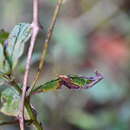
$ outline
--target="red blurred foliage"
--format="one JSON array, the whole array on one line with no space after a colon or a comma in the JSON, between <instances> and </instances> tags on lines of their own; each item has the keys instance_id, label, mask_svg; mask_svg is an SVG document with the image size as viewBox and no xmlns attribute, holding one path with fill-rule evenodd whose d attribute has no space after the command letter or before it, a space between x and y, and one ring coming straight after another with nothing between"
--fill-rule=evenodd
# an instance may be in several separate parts
<instances>
[{"instance_id":1,"label":"red blurred foliage","mask_svg":"<svg viewBox=\"0 0 130 130\"><path fill-rule=\"evenodd\" d=\"M128 57L128 53L127 42L125 39L126 38L120 37L120 35L112 33L113 34L96 34L92 36L91 41L91 52L97 57L95 58L99 58L105 62L110 63L117 64L117 63L119 64L126 61Z\"/></svg>"}]
</instances>

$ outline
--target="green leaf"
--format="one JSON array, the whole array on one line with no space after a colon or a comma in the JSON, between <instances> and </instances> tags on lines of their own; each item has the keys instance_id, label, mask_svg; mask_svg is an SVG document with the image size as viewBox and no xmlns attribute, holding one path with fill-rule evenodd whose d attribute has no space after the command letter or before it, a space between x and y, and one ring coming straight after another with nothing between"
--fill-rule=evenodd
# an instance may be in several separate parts
<instances>
[{"instance_id":1,"label":"green leaf","mask_svg":"<svg viewBox=\"0 0 130 130\"><path fill-rule=\"evenodd\" d=\"M9 65L5 58L4 51L4 47L5 39L6 41L9 35L10 34L2 29L0 31L0 79L6 72L6 74L9 73L10 69ZM1 80L0 83L2 80L1 78Z\"/></svg>"},{"instance_id":2,"label":"green leaf","mask_svg":"<svg viewBox=\"0 0 130 130\"><path fill-rule=\"evenodd\" d=\"M10 116L14 116L17 117L19 113L20 98L20 96L16 90L16 89L10 86L9 88L4 89L1 93L1 103L0 112L1 112L6 115ZM27 111L25 108L25 118L28 119L29 119L29 117L27 113ZM6 86L1 86L4 87Z\"/></svg>"},{"instance_id":3,"label":"green leaf","mask_svg":"<svg viewBox=\"0 0 130 130\"><path fill-rule=\"evenodd\" d=\"M87 46L88 45L84 44L85 43L84 39L81 34L80 31L76 31L73 27L71 27L66 24L59 24L55 30L54 35L53 34L55 41L56 39L56 44L53 49L52 52L53 55L51 55L57 59L60 57L61 57L61 51L64 51L64 56L65 56L70 59L76 58L78 62L79 59L81 59L81 55L85 52L86 52L86 48Z\"/></svg>"},{"instance_id":4,"label":"green leaf","mask_svg":"<svg viewBox=\"0 0 130 130\"><path fill-rule=\"evenodd\" d=\"M1 101L2 107L1 105L0 111L6 115L11 116L17 116L18 114L19 105L20 101L20 97L16 90L13 88L6 88L5 90L1 92Z\"/></svg>"},{"instance_id":5,"label":"green leaf","mask_svg":"<svg viewBox=\"0 0 130 130\"><path fill-rule=\"evenodd\" d=\"M0 69L1 73L4 65L5 56L4 58L4 56L3 47L1 43L0 46Z\"/></svg>"},{"instance_id":6,"label":"green leaf","mask_svg":"<svg viewBox=\"0 0 130 130\"><path fill-rule=\"evenodd\" d=\"M98 129L101 124L101 121L96 117L90 114L86 113L80 109L76 108L72 110L70 108L69 112L68 110L65 116L66 120L71 124L75 125L76 126L79 128L80 128L84 130L96 130L97 127Z\"/></svg>"},{"instance_id":7,"label":"green leaf","mask_svg":"<svg viewBox=\"0 0 130 130\"><path fill-rule=\"evenodd\" d=\"M71 80L71 82L75 84L76 85L80 86L81 87L85 86L86 84L90 84L93 80L82 78L78 76L74 75L70 75L72 76L69 76Z\"/></svg>"},{"instance_id":8,"label":"green leaf","mask_svg":"<svg viewBox=\"0 0 130 130\"><path fill-rule=\"evenodd\" d=\"M2 44L0 44L0 75L3 74L8 73L10 70L9 64L8 63L6 59L5 60L4 52L4 48Z\"/></svg>"},{"instance_id":9,"label":"green leaf","mask_svg":"<svg viewBox=\"0 0 130 130\"><path fill-rule=\"evenodd\" d=\"M24 51L24 46L27 41L28 41L31 36L32 31L31 26L30 24L26 23L21 23L17 25L16 25L13 29L9 36L8 41L6 48L6 52L7 54L8 60L11 64L12 69L14 69L14 67L15 67L17 63L19 58L20 58Z\"/></svg>"},{"instance_id":10,"label":"green leaf","mask_svg":"<svg viewBox=\"0 0 130 130\"><path fill-rule=\"evenodd\" d=\"M4 44L5 40L7 40L7 39L9 35L10 34L2 29L0 31L0 43Z\"/></svg>"},{"instance_id":11,"label":"green leaf","mask_svg":"<svg viewBox=\"0 0 130 130\"><path fill-rule=\"evenodd\" d=\"M32 91L33 93L37 92L35 93L41 92L45 92L55 90L61 87L60 79L58 78L59 79L52 80L48 82L44 83L46 84L41 85Z\"/></svg>"}]
</instances>

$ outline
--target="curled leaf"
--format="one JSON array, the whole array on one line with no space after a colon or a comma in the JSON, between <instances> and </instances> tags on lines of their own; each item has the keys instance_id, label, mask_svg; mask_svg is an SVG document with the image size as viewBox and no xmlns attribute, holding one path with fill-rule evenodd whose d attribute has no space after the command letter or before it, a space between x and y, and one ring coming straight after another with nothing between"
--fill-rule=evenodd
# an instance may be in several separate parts
<instances>
[{"instance_id":1,"label":"curled leaf","mask_svg":"<svg viewBox=\"0 0 130 130\"><path fill-rule=\"evenodd\" d=\"M61 75L59 76L62 81L62 84L69 88L70 89L86 89L92 87L101 80L103 79L103 77L100 73L96 72L95 73L96 75L92 77L93 76L89 77L87 76L83 76L73 75L75 76L71 75L66 76L62 75L64 76Z\"/></svg>"},{"instance_id":2,"label":"curled leaf","mask_svg":"<svg viewBox=\"0 0 130 130\"><path fill-rule=\"evenodd\" d=\"M103 79L103 77L100 73L96 72L96 76L90 77L85 76L73 75L59 75L59 77L57 79L53 80L50 81L44 84L37 87L36 89L32 90L32 94L38 93L41 92L45 92L53 90L60 89L62 86L63 85L68 88L71 89L86 89L92 87L101 80Z\"/></svg>"}]
</instances>

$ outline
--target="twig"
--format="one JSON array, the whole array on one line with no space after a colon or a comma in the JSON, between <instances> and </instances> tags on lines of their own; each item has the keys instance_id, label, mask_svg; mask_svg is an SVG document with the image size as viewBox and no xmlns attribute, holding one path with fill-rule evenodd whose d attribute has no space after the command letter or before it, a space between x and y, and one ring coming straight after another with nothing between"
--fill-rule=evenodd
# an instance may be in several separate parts
<instances>
[{"instance_id":1,"label":"twig","mask_svg":"<svg viewBox=\"0 0 130 130\"><path fill-rule=\"evenodd\" d=\"M39 0L33 0L33 15L32 30L32 35L29 49L27 59L26 67L24 76L23 85L22 94L20 108L19 117L20 129L23 130L24 130L24 108L26 93L28 81L30 68L31 60L34 47L37 35L39 31Z\"/></svg>"},{"instance_id":2,"label":"twig","mask_svg":"<svg viewBox=\"0 0 130 130\"><path fill-rule=\"evenodd\" d=\"M60 11L60 10L63 0L58 0L56 7L54 11L53 17L52 18L50 26L48 30L47 36L43 45L43 48L39 64L38 68L38 72L37 72L33 82L27 93L27 95L29 95L34 87L35 87L37 81L38 81L40 74L41 71L45 62L46 52L47 54L48 46L49 42L52 36L52 35L55 25L58 15Z\"/></svg>"}]
</instances>

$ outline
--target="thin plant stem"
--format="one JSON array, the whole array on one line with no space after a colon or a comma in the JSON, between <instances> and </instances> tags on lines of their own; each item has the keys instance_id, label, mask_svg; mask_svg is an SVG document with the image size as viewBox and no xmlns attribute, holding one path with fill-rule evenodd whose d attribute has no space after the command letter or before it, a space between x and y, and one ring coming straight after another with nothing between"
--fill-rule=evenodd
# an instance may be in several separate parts
<instances>
[{"instance_id":1,"label":"thin plant stem","mask_svg":"<svg viewBox=\"0 0 130 130\"><path fill-rule=\"evenodd\" d=\"M56 7L54 11L53 17L52 18L51 23L48 30L47 36L43 45L43 48L39 64L38 68L38 72L36 74L33 82L27 93L28 96L30 94L32 90L35 86L39 78L41 70L42 70L45 62L45 58L47 53L49 41L51 40L52 35L55 25L58 15L60 11L60 9L62 5L63 0L58 0Z\"/></svg>"},{"instance_id":2,"label":"thin plant stem","mask_svg":"<svg viewBox=\"0 0 130 130\"><path fill-rule=\"evenodd\" d=\"M30 117L33 122L34 127L35 125L36 130L44 130L41 123L37 120L37 116L35 115L30 103L29 97L28 97L25 102L25 106Z\"/></svg>"},{"instance_id":3,"label":"thin plant stem","mask_svg":"<svg viewBox=\"0 0 130 130\"><path fill-rule=\"evenodd\" d=\"M23 130L24 130L24 109L26 94L26 92L28 84L29 75L31 60L34 47L37 35L39 31L39 0L33 0L33 15L32 30L32 35L30 44L27 57L27 61L25 71L23 82L22 96L21 99L20 107L19 118L20 129Z\"/></svg>"}]
</instances>

